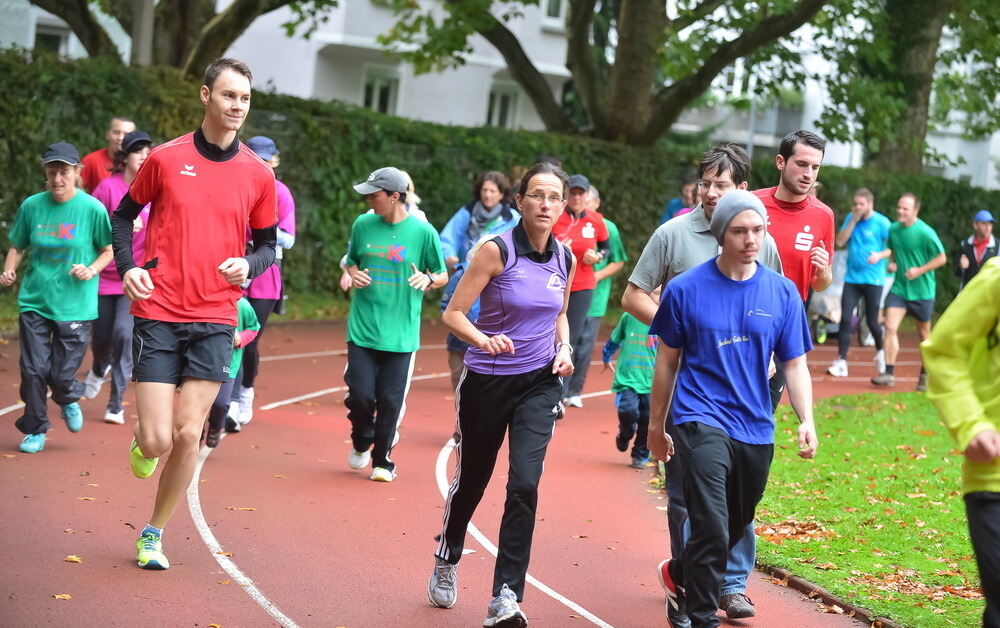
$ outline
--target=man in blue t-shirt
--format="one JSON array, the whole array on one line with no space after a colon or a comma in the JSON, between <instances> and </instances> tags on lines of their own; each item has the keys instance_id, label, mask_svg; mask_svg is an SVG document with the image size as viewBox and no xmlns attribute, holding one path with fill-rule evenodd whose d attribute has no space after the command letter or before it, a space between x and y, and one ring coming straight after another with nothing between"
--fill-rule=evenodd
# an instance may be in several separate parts
<instances>
[{"instance_id":1,"label":"man in blue t-shirt","mask_svg":"<svg viewBox=\"0 0 1000 628\"><path fill-rule=\"evenodd\" d=\"M662 561L659 574L671 607L684 605L694 628L714 628L720 624L716 614L729 548L742 538L744 529L752 520L765 487L773 454L774 424L768 379L771 357L784 364L789 399L801 422L798 433L799 456L811 459L818 445L812 412L812 388L805 355L812 347L807 321L798 291L791 281L756 263L766 232L766 214L762 201L748 191L734 190L723 196L713 212L710 229L722 247L722 254L670 281L649 332L662 338L660 349L667 364L666 390L672 390L671 411L677 434L676 450L687 470L682 485L692 532L681 556ZM676 446L666 434L651 435L650 447L659 459L668 459Z\"/></svg>"},{"instance_id":2,"label":"man in blue t-shirt","mask_svg":"<svg viewBox=\"0 0 1000 628\"><path fill-rule=\"evenodd\" d=\"M877 374L885 371L885 363L882 328L879 324L879 315L882 291L890 252L887 248L891 220L874 210L874 196L868 189L862 188L855 191L851 213L846 216L836 237L837 247L847 247L847 267L841 299L841 318L839 332L839 356L826 371L834 377L848 377L847 358L852 331L853 312L863 297L867 325L875 342L876 352L875 359Z\"/></svg>"}]
</instances>

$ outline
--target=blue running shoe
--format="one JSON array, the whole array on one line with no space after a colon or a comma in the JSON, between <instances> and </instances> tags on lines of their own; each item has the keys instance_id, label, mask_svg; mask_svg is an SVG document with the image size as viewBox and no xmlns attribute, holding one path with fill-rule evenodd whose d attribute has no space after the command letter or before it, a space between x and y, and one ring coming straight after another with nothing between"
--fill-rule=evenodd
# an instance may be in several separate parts
<instances>
[{"instance_id":1,"label":"blue running shoe","mask_svg":"<svg viewBox=\"0 0 1000 628\"><path fill-rule=\"evenodd\" d=\"M46 436L44 433L26 435L19 446L19 451L26 453L37 453L43 450L45 446Z\"/></svg>"},{"instance_id":2,"label":"blue running shoe","mask_svg":"<svg viewBox=\"0 0 1000 628\"><path fill-rule=\"evenodd\" d=\"M83 427L84 417L78 403L74 402L61 407L61 415L69 431L75 433L80 431Z\"/></svg>"}]
</instances>

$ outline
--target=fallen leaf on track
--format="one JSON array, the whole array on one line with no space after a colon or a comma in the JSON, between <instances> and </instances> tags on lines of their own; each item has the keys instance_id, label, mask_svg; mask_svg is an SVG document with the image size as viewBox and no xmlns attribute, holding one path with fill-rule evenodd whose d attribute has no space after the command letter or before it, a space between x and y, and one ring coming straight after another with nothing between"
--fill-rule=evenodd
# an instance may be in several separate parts
<instances>
[{"instance_id":1,"label":"fallen leaf on track","mask_svg":"<svg viewBox=\"0 0 1000 628\"><path fill-rule=\"evenodd\" d=\"M84 561L79 556L73 555L69 555L64 558L64 562L75 563L81 563Z\"/></svg>"},{"instance_id":2,"label":"fallen leaf on track","mask_svg":"<svg viewBox=\"0 0 1000 628\"><path fill-rule=\"evenodd\" d=\"M18 457L17 456L13 454L4 454L4 457L9 459L14 458Z\"/></svg>"},{"instance_id":3,"label":"fallen leaf on track","mask_svg":"<svg viewBox=\"0 0 1000 628\"><path fill-rule=\"evenodd\" d=\"M93 501L96 499L92 497L78 497L79 500L86 501Z\"/></svg>"},{"instance_id":4,"label":"fallen leaf on track","mask_svg":"<svg viewBox=\"0 0 1000 628\"><path fill-rule=\"evenodd\" d=\"M61 600L69 600L73 597L69 594L55 594L52 596L54 599Z\"/></svg>"},{"instance_id":5,"label":"fallen leaf on track","mask_svg":"<svg viewBox=\"0 0 1000 628\"><path fill-rule=\"evenodd\" d=\"M220 584L226 585L231 584L231 581L227 579L228 580L220 581L217 583Z\"/></svg>"},{"instance_id":6,"label":"fallen leaf on track","mask_svg":"<svg viewBox=\"0 0 1000 628\"><path fill-rule=\"evenodd\" d=\"M230 557L232 556L232 552L222 551L218 551L220 552L214 552L218 555L227 556L225 557Z\"/></svg>"}]
</instances>

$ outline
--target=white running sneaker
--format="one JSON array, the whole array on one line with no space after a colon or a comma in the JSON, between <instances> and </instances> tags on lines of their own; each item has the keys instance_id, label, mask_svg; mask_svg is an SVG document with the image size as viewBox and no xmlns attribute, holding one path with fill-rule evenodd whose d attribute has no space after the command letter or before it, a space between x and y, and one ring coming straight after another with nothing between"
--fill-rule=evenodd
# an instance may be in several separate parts
<instances>
[{"instance_id":1,"label":"white running sneaker","mask_svg":"<svg viewBox=\"0 0 1000 628\"><path fill-rule=\"evenodd\" d=\"M105 370L103 375L99 376L94 373L92 369L87 372L84 382L85 388L83 395L84 398L91 399L96 398L99 394L106 377L110 371L110 364Z\"/></svg>"},{"instance_id":2,"label":"white running sneaker","mask_svg":"<svg viewBox=\"0 0 1000 628\"><path fill-rule=\"evenodd\" d=\"M579 408L583 408L583 401L581 395L574 395L567 398L566 405L573 407Z\"/></svg>"},{"instance_id":3,"label":"white running sneaker","mask_svg":"<svg viewBox=\"0 0 1000 628\"><path fill-rule=\"evenodd\" d=\"M880 350L876 352L874 360L875 361L877 373L881 374L885 372L886 363L885 360L884 350Z\"/></svg>"},{"instance_id":4,"label":"white running sneaker","mask_svg":"<svg viewBox=\"0 0 1000 628\"><path fill-rule=\"evenodd\" d=\"M358 470L367 467L371 459L371 452L367 451L361 452L357 451L352 448L352 449L348 456L348 461L350 468Z\"/></svg>"},{"instance_id":5,"label":"white running sneaker","mask_svg":"<svg viewBox=\"0 0 1000 628\"><path fill-rule=\"evenodd\" d=\"M107 410L103 420L107 423L122 425L125 421L124 416L124 409L116 413Z\"/></svg>"},{"instance_id":6,"label":"white running sneaker","mask_svg":"<svg viewBox=\"0 0 1000 628\"><path fill-rule=\"evenodd\" d=\"M396 477L396 472L383 467L375 467L370 477L371 481L384 482L392 482Z\"/></svg>"},{"instance_id":7,"label":"white running sneaker","mask_svg":"<svg viewBox=\"0 0 1000 628\"><path fill-rule=\"evenodd\" d=\"M827 370L827 373L834 377L848 377L848 369L847 360L838 357Z\"/></svg>"},{"instance_id":8,"label":"white running sneaker","mask_svg":"<svg viewBox=\"0 0 1000 628\"><path fill-rule=\"evenodd\" d=\"M253 419L254 388L243 388L239 403L240 406L238 420L241 425L246 425Z\"/></svg>"}]
</instances>

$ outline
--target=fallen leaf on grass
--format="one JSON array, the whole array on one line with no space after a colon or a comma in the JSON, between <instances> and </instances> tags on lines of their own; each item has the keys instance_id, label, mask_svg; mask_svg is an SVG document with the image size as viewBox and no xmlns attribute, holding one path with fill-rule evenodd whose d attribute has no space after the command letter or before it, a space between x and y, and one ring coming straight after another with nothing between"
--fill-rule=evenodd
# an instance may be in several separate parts
<instances>
[{"instance_id":1,"label":"fallen leaf on grass","mask_svg":"<svg viewBox=\"0 0 1000 628\"><path fill-rule=\"evenodd\" d=\"M833 563L824 563L822 564L814 565L816 569L829 570L837 570L838 566Z\"/></svg>"},{"instance_id":2,"label":"fallen leaf on grass","mask_svg":"<svg viewBox=\"0 0 1000 628\"><path fill-rule=\"evenodd\" d=\"M73 597L69 594L55 594L52 596L54 599L61 600L69 600Z\"/></svg>"},{"instance_id":3,"label":"fallen leaf on grass","mask_svg":"<svg viewBox=\"0 0 1000 628\"><path fill-rule=\"evenodd\" d=\"M84 561L79 556L73 555L69 555L64 558L64 562L75 563L81 563Z\"/></svg>"},{"instance_id":4,"label":"fallen leaf on grass","mask_svg":"<svg viewBox=\"0 0 1000 628\"><path fill-rule=\"evenodd\" d=\"M819 523L811 521L799 521L789 518L781 522L755 527L756 534L771 543L780 544L784 541L791 540L802 542L827 538L833 538L837 536L835 532L824 529Z\"/></svg>"}]
</instances>

